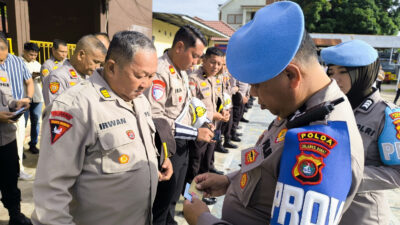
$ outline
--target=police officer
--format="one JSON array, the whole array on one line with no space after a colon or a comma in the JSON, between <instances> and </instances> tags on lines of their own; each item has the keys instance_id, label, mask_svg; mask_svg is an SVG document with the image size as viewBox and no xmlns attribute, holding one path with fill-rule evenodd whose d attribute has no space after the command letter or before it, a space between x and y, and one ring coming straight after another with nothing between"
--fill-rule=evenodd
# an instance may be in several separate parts
<instances>
[{"instance_id":1,"label":"police officer","mask_svg":"<svg viewBox=\"0 0 400 225\"><path fill-rule=\"evenodd\" d=\"M44 100L46 105L48 105L59 95L63 92L70 87L75 85L86 78L87 75L91 75L95 70L95 69L100 67L100 64L104 62L104 60L107 50L99 39L92 35L86 35L81 38L78 42L74 53L70 60L65 60L64 64L56 70L52 71L44 80L43 85L43 94Z\"/></svg>"},{"instance_id":2,"label":"police officer","mask_svg":"<svg viewBox=\"0 0 400 225\"><path fill-rule=\"evenodd\" d=\"M158 178L157 154L154 139L155 130L151 115L150 104L142 93L149 86L157 70L157 60L155 48L151 41L141 33L129 31L123 31L114 35L108 51L104 69L97 69L90 78L69 89L57 98L45 111L40 154L34 188L34 197L35 209L32 216L33 224L152 224L151 206L155 197ZM164 171L162 176L171 176L171 166Z\"/></svg>"},{"instance_id":3,"label":"police officer","mask_svg":"<svg viewBox=\"0 0 400 225\"><path fill-rule=\"evenodd\" d=\"M175 210L175 206L183 189L186 174L188 166L188 161L189 149L188 140L196 140L210 142L213 137L213 132L207 127L194 128L192 122L191 114L189 112L189 104L192 98L190 93L187 74L185 71L195 64L202 54L207 43L204 37L198 29L190 25L187 25L180 28L175 35L172 46L158 61L158 65L157 74L154 79L151 87L145 94L150 102L152 107L153 118L165 118L169 123L172 132L176 141L176 153L170 158L173 165L174 174L168 182L160 182L158 187L157 194L153 209L154 217L153 224L177 224L174 220Z\"/></svg>"},{"instance_id":4,"label":"police officer","mask_svg":"<svg viewBox=\"0 0 400 225\"><path fill-rule=\"evenodd\" d=\"M63 65L64 61L67 59L68 51L67 43L65 41L58 39L54 39L53 42L52 52L52 56L42 64L41 69L41 75L42 81L43 81L45 77L49 75L53 70L55 70Z\"/></svg>"},{"instance_id":5,"label":"police officer","mask_svg":"<svg viewBox=\"0 0 400 225\"><path fill-rule=\"evenodd\" d=\"M379 73L380 65L377 51L368 44L360 40L354 40L321 50L321 57L328 66L328 75L337 81L342 90L347 96L353 108L354 113L361 136L363 140L365 157L365 166L362 183L350 207L344 215L340 224L363 224L370 225L374 224L385 225L389 225L390 215L390 208L381 190L400 188L400 156L398 151L394 150L398 139L398 133L397 124L400 108L383 100L378 89L372 87Z\"/></svg>"},{"instance_id":6,"label":"police officer","mask_svg":"<svg viewBox=\"0 0 400 225\"><path fill-rule=\"evenodd\" d=\"M223 106L222 99L222 80L216 77L217 73L219 73L222 67L224 58L224 53L219 49L215 47L209 47L204 56L202 66L189 75L189 85L193 96L198 98L205 104L207 111L207 117L215 126L217 121L229 121L229 112L224 110L219 110L219 106ZM208 172L211 170L216 171L213 163L215 142L209 143L201 141L195 141L193 150L189 152L189 165L187 177L187 181L191 182L194 177L200 173ZM218 98L220 104L217 106Z\"/></svg>"},{"instance_id":7,"label":"police officer","mask_svg":"<svg viewBox=\"0 0 400 225\"><path fill-rule=\"evenodd\" d=\"M227 65L230 72L239 80L252 84L251 91L252 96L258 97L261 107L280 117L273 121L268 130L254 147L242 151L241 170L225 176L209 173L200 175L195 178L197 188L205 191L206 196L217 196L225 194L221 220L212 216L206 206L196 198L184 201L184 216L190 224L322 224L337 224L342 214L349 206L361 182L364 161L362 143L350 105L335 81L330 80L318 62L315 46L311 38L304 28L304 17L299 5L289 1L280 1L264 7L257 12L254 19L236 31L229 41L227 55Z\"/></svg>"},{"instance_id":8,"label":"police officer","mask_svg":"<svg viewBox=\"0 0 400 225\"><path fill-rule=\"evenodd\" d=\"M20 169L19 166L19 162L16 139L16 126L14 124L17 120L14 113L10 112L10 110L14 111L23 107L28 110L30 101L27 97L18 101L13 100L9 77L5 71L0 70L0 183L1 201L8 210L10 218L9 225L27 225L31 224L30 220L21 213L21 208L20 204L21 200L21 193L17 186ZM23 116L22 112L19 116Z\"/></svg>"}]
</instances>

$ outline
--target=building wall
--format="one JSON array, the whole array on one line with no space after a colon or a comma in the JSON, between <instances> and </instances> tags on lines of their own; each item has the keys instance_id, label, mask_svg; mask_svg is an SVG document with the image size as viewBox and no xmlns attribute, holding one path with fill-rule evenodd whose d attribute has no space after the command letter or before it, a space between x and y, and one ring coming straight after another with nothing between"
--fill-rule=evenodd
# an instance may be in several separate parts
<instances>
[{"instance_id":1,"label":"building wall","mask_svg":"<svg viewBox=\"0 0 400 225\"><path fill-rule=\"evenodd\" d=\"M250 21L251 17L251 13L249 12L243 14L244 9L243 11L242 5L249 6L265 6L266 4L266 0L232 0L226 5L220 9L220 14L221 18L220 19L234 28L237 29L249 21ZM234 24L228 23L228 16L229 14L233 14L242 15L242 23L238 24ZM256 10L252 9L250 9L254 11Z\"/></svg>"}]
</instances>

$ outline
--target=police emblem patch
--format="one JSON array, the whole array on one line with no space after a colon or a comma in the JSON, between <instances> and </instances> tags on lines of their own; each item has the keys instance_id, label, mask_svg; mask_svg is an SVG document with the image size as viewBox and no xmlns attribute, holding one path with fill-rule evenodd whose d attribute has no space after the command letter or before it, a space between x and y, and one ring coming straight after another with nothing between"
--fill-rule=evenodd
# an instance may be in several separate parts
<instances>
[{"instance_id":1,"label":"police emblem patch","mask_svg":"<svg viewBox=\"0 0 400 225\"><path fill-rule=\"evenodd\" d=\"M174 68L171 64L169 67L170 74L173 75L176 73Z\"/></svg>"},{"instance_id":2,"label":"police emblem patch","mask_svg":"<svg viewBox=\"0 0 400 225\"><path fill-rule=\"evenodd\" d=\"M196 113L197 117L201 117L206 113L206 109L203 107L199 106L195 108Z\"/></svg>"},{"instance_id":3,"label":"police emblem patch","mask_svg":"<svg viewBox=\"0 0 400 225\"><path fill-rule=\"evenodd\" d=\"M49 74L49 70L47 69L43 69L42 71L42 75L45 76L47 76Z\"/></svg>"},{"instance_id":4,"label":"police emblem patch","mask_svg":"<svg viewBox=\"0 0 400 225\"><path fill-rule=\"evenodd\" d=\"M7 78L5 77L0 77L0 81L5 82L7 82Z\"/></svg>"},{"instance_id":5,"label":"police emblem patch","mask_svg":"<svg viewBox=\"0 0 400 225\"><path fill-rule=\"evenodd\" d=\"M246 186L248 179L247 173L243 173L241 177L240 184L241 189L244 189L245 185Z\"/></svg>"},{"instance_id":6,"label":"police emblem patch","mask_svg":"<svg viewBox=\"0 0 400 225\"><path fill-rule=\"evenodd\" d=\"M77 74L75 70L73 69L69 69L70 76L73 78L77 78Z\"/></svg>"},{"instance_id":7,"label":"police emblem patch","mask_svg":"<svg viewBox=\"0 0 400 225\"><path fill-rule=\"evenodd\" d=\"M124 164L128 163L129 159L129 158L130 157L125 154L121 155L119 158L119 162L120 164Z\"/></svg>"},{"instance_id":8,"label":"police emblem patch","mask_svg":"<svg viewBox=\"0 0 400 225\"><path fill-rule=\"evenodd\" d=\"M51 93L54 94L58 92L60 85L60 83L58 82L50 82L49 87Z\"/></svg>"},{"instance_id":9,"label":"police emblem patch","mask_svg":"<svg viewBox=\"0 0 400 225\"><path fill-rule=\"evenodd\" d=\"M134 132L132 131L134 130L127 130L126 133L128 137L132 140L134 140L135 136Z\"/></svg>"},{"instance_id":10,"label":"police emblem patch","mask_svg":"<svg viewBox=\"0 0 400 225\"><path fill-rule=\"evenodd\" d=\"M111 98L111 97L106 88L102 87L100 90L100 91L103 96L103 97L107 98Z\"/></svg>"},{"instance_id":11,"label":"police emblem patch","mask_svg":"<svg viewBox=\"0 0 400 225\"><path fill-rule=\"evenodd\" d=\"M279 133L276 138L275 141L275 143L279 143L285 140L285 136L287 132L287 128L283 128Z\"/></svg>"},{"instance_id":12,"label":"police emblem patch","mask_svg":"<svg viewBox=\"0 0 400 225\"><path fill-rule=\"evenodd\" d=\"M165 93L165 89L166 85L163 81L159 80L155 80L153 81L152 90L152 95L153 99L157 101L161 100Z\"/></svg>"},{"instance_id":13,"label":"police emblem patch","mask_svg":"<svg viewBox=\"0 0 400 225\"><path fill-rule=\"evenodd\" d=\"M252 163L256 161L256 160L259 155L259 154L255 149L251 149L251 150L245 153L245 164L247 165Z\"/></svg>"},{"instance_id":14,"label":"police emblem patch","mask_svg":"<svg viewBox=\"0 0 400 225\"><path fill-rule=\"evenodd\" d=\"M297 160L296 164L293 168L293 171L292 171L294 178L298 181L303 185L315 185L320 183L322 179L322 175L321 171L322 169L325 165L323 161L322 157L315 157L314 155L310 155L302 153L300 155L296 156Z\"/></svg>"},{"instance_id":15,"label":"police emblem patch","mask_svg":"<svg viewBox=\"0 0 400 225\"><path fill-rule=\"evenodd\" d=\"M71 124L60 120L54 119L50 119L50 124L51 140L51 144L53 144L65 134L72 126Z\"/></svg>"}]
</instances>

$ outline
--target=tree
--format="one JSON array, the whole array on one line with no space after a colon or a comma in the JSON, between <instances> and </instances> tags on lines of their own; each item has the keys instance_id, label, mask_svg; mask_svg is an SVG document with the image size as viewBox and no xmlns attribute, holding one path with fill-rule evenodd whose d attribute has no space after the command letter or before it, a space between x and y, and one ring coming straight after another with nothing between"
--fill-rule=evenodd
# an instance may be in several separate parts
<instances>
[{"instance_id":1,"label":"tree","mask_svg":"<svg viewBox=\"0 0 400 225\"><path fill-rule=\"evenodd\" d=\"M396 35L400 27L400 13L399 0L293 0L296 2L302 7L305 17L306 27L309 32L326 33L347 33L368 34L391 35Z\"/></svg>"}]
</instances>

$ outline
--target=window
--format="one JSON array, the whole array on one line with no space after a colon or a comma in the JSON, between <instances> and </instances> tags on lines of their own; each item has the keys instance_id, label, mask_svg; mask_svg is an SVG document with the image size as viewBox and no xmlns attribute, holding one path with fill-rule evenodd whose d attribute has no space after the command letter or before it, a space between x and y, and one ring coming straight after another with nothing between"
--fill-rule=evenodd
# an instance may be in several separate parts
<instances>
[{"instance_id":1,"label":"window","mask_svg":"<svg viewBox=\"0 0 400 225\"><path fill-rule=\"evenodd\" d=\"M227 23L230 24L242 24L243 17L242 14L228 14L227 17Z\"/></svg>"}]
</instances>

